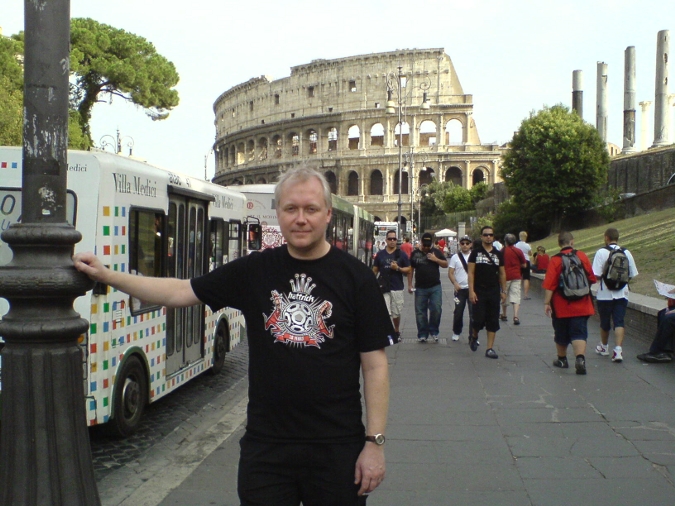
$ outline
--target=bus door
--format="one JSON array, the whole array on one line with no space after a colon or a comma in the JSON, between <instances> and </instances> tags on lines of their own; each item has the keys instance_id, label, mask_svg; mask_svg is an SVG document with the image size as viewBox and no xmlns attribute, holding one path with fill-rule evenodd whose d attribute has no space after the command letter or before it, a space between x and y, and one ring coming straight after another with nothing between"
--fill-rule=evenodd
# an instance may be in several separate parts
<instances>
[{"instance_id":1,"label":"bus door","mask_svg":"<svg viewBox=\"0 0 675 506\"><path fill-rule=\"evenodd\" d=\"M188 279L202 275L206 272L205 249L208 202L177 194L170 194L167 228L168 249L167 268L167 276L182 279ZM167 308L166 333L167 340L166 349L167 357L166 374L169 375L194 362L203 357L204 305L197 305L186 308Z\"/></svg>"}]
</instances>

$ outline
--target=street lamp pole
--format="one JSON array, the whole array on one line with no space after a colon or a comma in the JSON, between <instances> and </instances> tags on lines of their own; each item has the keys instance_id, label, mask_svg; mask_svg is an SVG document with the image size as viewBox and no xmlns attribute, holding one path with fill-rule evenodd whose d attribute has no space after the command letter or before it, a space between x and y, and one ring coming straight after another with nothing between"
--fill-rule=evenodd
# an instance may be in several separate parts
<instances>
[{"instance_id":1,"label":"street lamp pole","mask_svg":"<svg viewBox=\"0 0 675 506\"><path fill-rule=\"evenodd\" d=\"M84 354L77 340L84 335L85 342L89 325L73 308L73 299L86 293L93 285L85 275L77 272L72 263L73 246L81 240L81 234L68 224L66 209L69 82L68 78L70 11L70 0L55 0L44 2L25 0L25 41L22 218L2 233L2 238L12 250L14 259L0 270L0 295L9 301L9 311L0 322L0 333L5 343L2 353L2 429L0 437L0 505L31 505L46 504L84 506L100 504L93 468L86 421L82 371Z\"/></svg>"}]
</instances>

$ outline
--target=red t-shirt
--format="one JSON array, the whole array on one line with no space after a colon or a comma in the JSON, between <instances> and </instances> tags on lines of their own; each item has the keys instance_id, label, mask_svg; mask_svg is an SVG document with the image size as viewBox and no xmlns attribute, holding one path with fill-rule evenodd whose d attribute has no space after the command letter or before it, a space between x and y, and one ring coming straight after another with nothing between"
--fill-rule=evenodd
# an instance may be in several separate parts
<instances>
[{"instance_id":1,"label":"red t-shirt","mask_svg":"<svg viewBox=\"0 0 675 506\"><path fill-rule=\"evenodd\" d=\"M413 245L409 242L405 242L401 244L400 249L404 252L405 252L409 259L411 257L413 249Z\"/></svg>"},{"instance_id":2,"label":"red t-shirt","mask_svg":"<svg viewBox=\"0 0 675 506\"><path fill-rule=\"evenodd\" d=\"M514 246L508 246L504 248L504 263L507 281L521 279L521 266L527 262L522 251Z\"/></svg>"},{"instance_id":3,"label":"red t-shirt","mask_svg":"<svg viewBox=\"0 0 675 506\"><path fill-rule=\"evenodd\" d=\"M537 254L536 258L535 267L537 270L541 270L546 271L548 268L550 260L549 256L547 254L543 253L544 254Z\"/></svg>"},{"instance_id":4,"label":"red t-shirt","mask_svg":"<svg viewBox=\"0 0 675 506\"><path fill-rule=\"evenodd\" d=\"M553 294L551 302L555 317L560 318L566 318L582 316L592 316L594 313L594 306L590 294L582 299L572 301L565 299L558 291L560 275L562 271L562 258L558 255L554 255L550 261L542 287L546 290L552 290ZM575 252L581 261L588 278L590 284L597 282L597 278L593 272L591 264L586 254L578 250ZM567 252L571 250L571 246L561 249L561 252Z\"/></svg>"}]
</instances>

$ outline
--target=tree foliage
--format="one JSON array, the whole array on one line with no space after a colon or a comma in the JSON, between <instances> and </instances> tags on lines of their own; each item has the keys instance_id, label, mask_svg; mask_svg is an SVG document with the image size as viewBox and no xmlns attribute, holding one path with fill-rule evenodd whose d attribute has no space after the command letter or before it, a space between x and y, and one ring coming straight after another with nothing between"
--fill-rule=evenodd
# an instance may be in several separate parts
<instances>
[{"instance_id":1,"label":"tree foliage","mask_svg":"<svg viewBox=\"0 0 675 506\"><path fill-rule=\"evenodd\" d=\"M547 107L524 120L512 140L509 151L505 155L501 173L512 199L512 210L519 213L535 225L557 230L563 218L577 214L593 206L599 189L606 183L609 159L606 147L595 128L581 119L577 114L563 105L557 105L552 107Z\"/></svg>"},{"instance_id":2,"label":"tree foliage","mask_svg":"<svg viewBox=\"0 0 675 506\"><path fill-rule=\"evenodd\" d=\"M75 77L75 82L71 89L71 104L79 113L82 132L89 138L89 124L93 106L106 96L110 102L115 96L145 108L146 113L154 120L165 119L169 113L179 103L178 92L174 89L180 78L172 62L157 53L153 44L141 37L88 18L74 18L71 22L71 71Z\"/></svg>"},{"instance_id":3,"label":"tree foliage","mask_svg":"<svg viewBox=\"0 0 675 506\"><path fill-rule=\"evenodd\" d=\"M113 95L145 108L148 115L154 120L165 119L170 110L178 104L178 92L172 88L178 83L179 77L173 64L157 53L153 45L143 38L92 20L75 18L71 20L71 72L69 126L69 147L86 150L91 147L90 124L92 107L106 96L111 102ZM23 84L23 69L19 61L24 49L24 32L8 38L0 37L0 145L20 145L22 137Z\"/></svg>"}]
</instances>

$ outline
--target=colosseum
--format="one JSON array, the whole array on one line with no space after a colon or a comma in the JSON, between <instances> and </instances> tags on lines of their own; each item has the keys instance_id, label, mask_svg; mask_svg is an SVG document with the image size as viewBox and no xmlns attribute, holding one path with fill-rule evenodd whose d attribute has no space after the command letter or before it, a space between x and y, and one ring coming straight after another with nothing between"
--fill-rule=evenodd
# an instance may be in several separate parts
<instances>
[{"instance_id":1,"label":"colosseum","mask_svg":"<svg viewBox=\"0 0 675 506\"><path fill-rule=\"evenodd\" d=\"M482 144L472 114L472 95L465 94L451 60L442 48L401 50L328 60L321 59L291 68L290 77L274 80L267 76L251 79L224 92L214 103L216 134L216 170L214 182L224 185L276 182L279 174L300 161L310 161L326 174L333 192L363 207L382 221L396 221L401 201L401 222L408 222L424 186L434 180L447 181L469 188L480 182L491 184L499 181L498 171L502 150L497 144Z\"/></svg>"}]
</instances>

